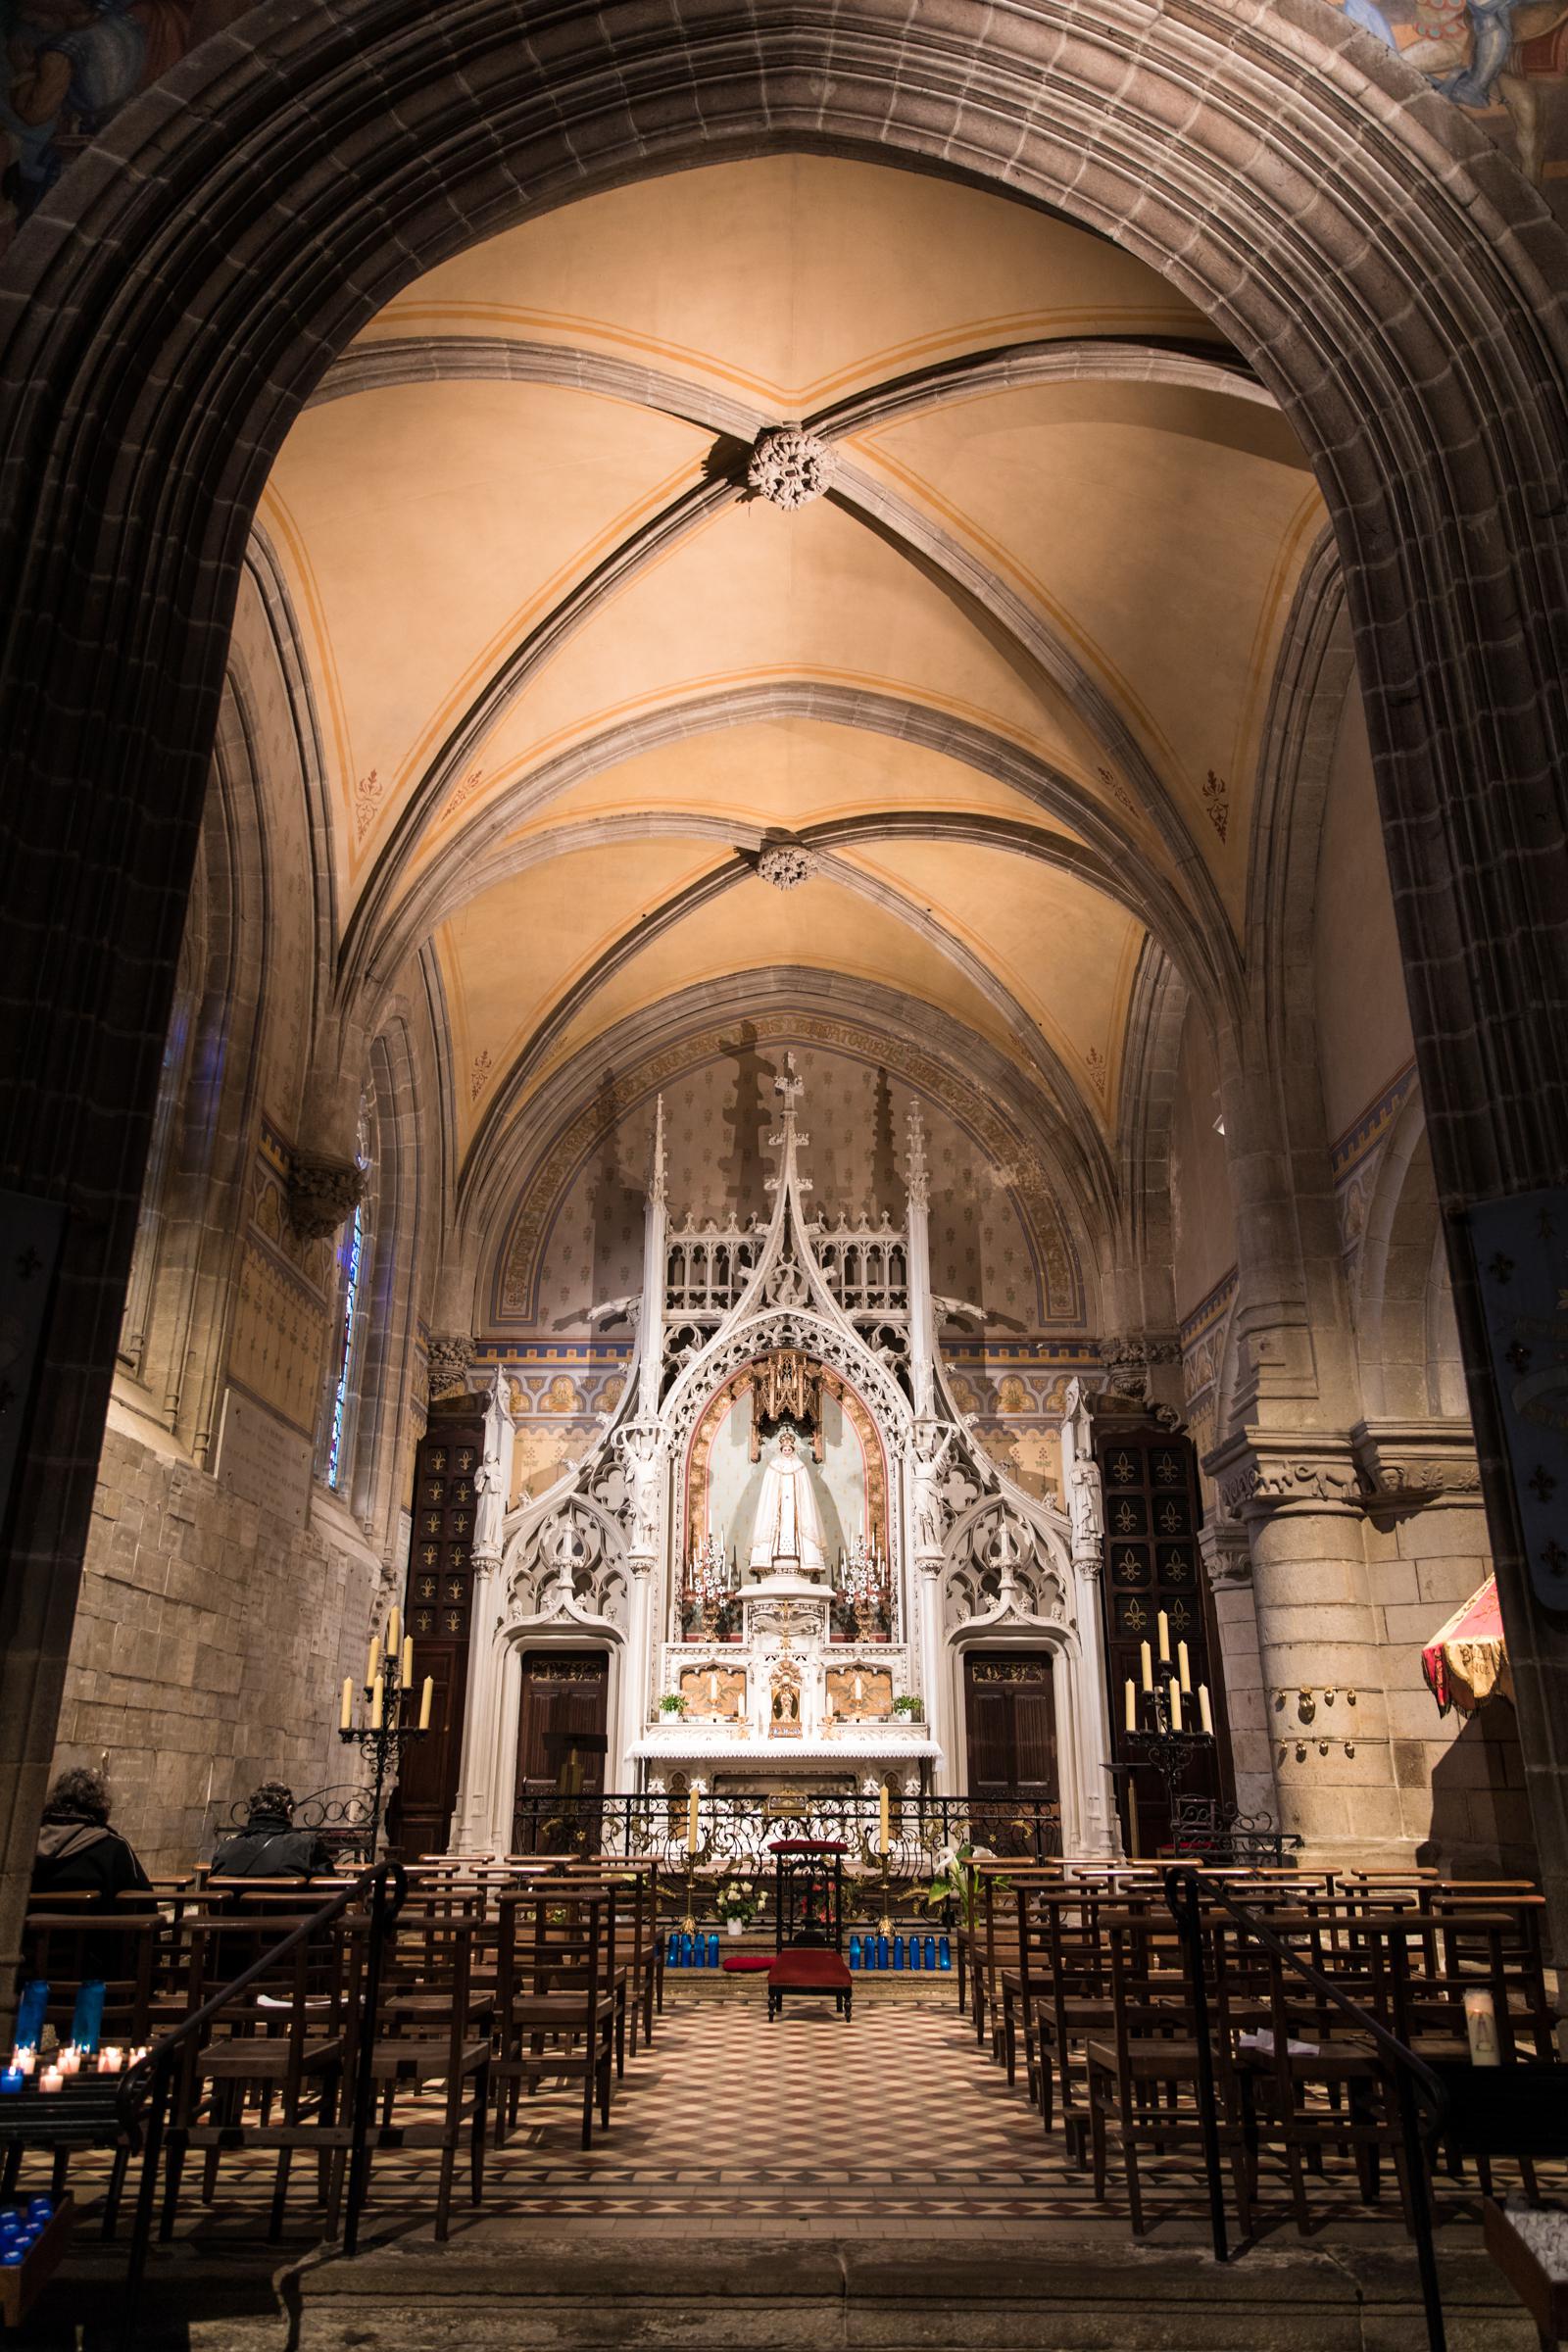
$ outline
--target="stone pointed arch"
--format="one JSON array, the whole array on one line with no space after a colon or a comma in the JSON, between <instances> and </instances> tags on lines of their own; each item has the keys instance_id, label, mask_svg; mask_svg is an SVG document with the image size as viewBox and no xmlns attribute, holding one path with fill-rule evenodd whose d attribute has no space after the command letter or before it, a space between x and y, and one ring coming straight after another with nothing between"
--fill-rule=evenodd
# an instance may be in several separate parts
<instances>
[{"instance_id":1,"label":"stone pointed arch","mask_svg":"<svg viewBox=\"0 0 1568 2352\"><path fill-rule=\"evenodd\" d=\"M646 752L715 729L793 717L859 729L918 744L1007 785L1083 838L1111 891L1161 940L1192 985L1218 1007L1237 1007L1241 962L1227 922L1201 919L1139 834L1114 808L1091 800L1054 764L1001 732L900 694L851 688L804 676L678 698L631 720L616 721L523 775L466 821L461 833L434 852L401 899L382 893L374 912L368 898L346 940L338 990L344 1018L368 1019L377 993L393 986L406 958L479 883L519 869L532 851L513 837L523 818L536 815L577 783ZM747 828L735 825L724 838L744 843Z\"/></svg>"},{"instance_id":2,"label":"stone pointed arch","mask_svg":"<svg viewBox=\"0 0 1568 2352\"><path fill-rule=\"evenodd\" d=\"M801 967L774 968L763 976L737 974L721 987L702 983L625 1019L582 1048L521 1103L489 1158L475 1163L448 1286L474 1330L501 1330L515 1319L505 1307L502 1270L513 1244L519 1200L539 1200L534 1252L564 1187L603 1139L605 1121L672 1081L717 1029L758 1020L778 1022L778 1038L804 1020L808 1040L822 1024L833 1037L860 1027L882 1056L893 1049L902 1080L938 1102L982 1151L1012 1167L1022 1223L1044 1251L1058 1234L1070 1312L1082 1328L1098 1327L1098 1294L1092 1277L1102 1252L1103 1210L1081 1171L1057 1107L1041 1088L1020 1087L1016 1071L989 1042L952 1017L927 1008L912 1022L908 1003L884 985ZM607 1066L623 1073L607 1106L602 1079ZM1042 1318L1054 1320L1047 1279L1040 1275Z\"/></svg>"},{"instance_id":3,"label":"stone pointed arch","mask_svg":"<svg viewBox=\"0 0 1568 2352\"><path fill-rule=\"evenodd\" d=\"M1568 1158L1568 937L1561 924L1568 575L1558 509L1568 392L1562 233L1480 131L1387 51L1311 0L1153 7L1149 0L1038 0L959 17L944 0L620 0L554 8L526 39L503 0L373 0L349 14L268 0L124 110L33 217L0 276L9 422L0 596L9 618L3 740L28 789L5 797L4 868L19 910L8 931L6 1171L24 1192L93 1200L67 1230L31 1402L32 1444L13 1500L0 1629L0 1764L23 1775L7 1847L0 1944L14 1935L58 1698L238 573L257 497L281 438L328 361L409 277L478 236L613 182L724 155L796 145L951 173L1063 213L1159 269L1237 344L1280 397L1316 466L1346 567L1442 1202L1456 1230L1464 1202L1556 1183ZM1554 1727L1532 1693L1555 1639L1528 1596L1477 1293L1461 1249L1456 1288L1510 1637L1538 1752L1537 1824L1546 1870L1568 1877L1568 1776L1553 1772Z\"/></svg>"}]
</instances>

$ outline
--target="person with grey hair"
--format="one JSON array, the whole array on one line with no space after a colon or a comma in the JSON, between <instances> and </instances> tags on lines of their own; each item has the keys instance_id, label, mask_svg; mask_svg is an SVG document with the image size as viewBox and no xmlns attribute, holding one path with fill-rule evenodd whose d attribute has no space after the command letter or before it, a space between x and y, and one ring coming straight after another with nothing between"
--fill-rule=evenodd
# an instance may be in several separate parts
<instances>
[{"instance_id":1,"label":"person with grey hair","mask_svg":"<svg viewBox=\"0 0 1568 2352\"><path fill-rule=\"evenodd\" d=\"M334 1865L330 1851L318 1833L293 1827L293 1791L280 1783L264 1783L250 1798L246 1830L220 1843L213 1857L211 1875L214 1879L244 1877L299 1879L333 1875Z\"/></svg>"},{"instance_id":2,"label":"person with grey hair","mask_svg":"<svg viewBox=\"0 0 1568 2352\"><path fill-rule=\"evenodd\" d=\"M125 1893L148 1890L149 1881L129 1842L110 1826L110 1796L102 1776L78 1767L58 1777L46 1800L32 1874L32 1897L45 1903L54 1894L91 1892L107 1903Z\"/></svg>"}]
</instances>

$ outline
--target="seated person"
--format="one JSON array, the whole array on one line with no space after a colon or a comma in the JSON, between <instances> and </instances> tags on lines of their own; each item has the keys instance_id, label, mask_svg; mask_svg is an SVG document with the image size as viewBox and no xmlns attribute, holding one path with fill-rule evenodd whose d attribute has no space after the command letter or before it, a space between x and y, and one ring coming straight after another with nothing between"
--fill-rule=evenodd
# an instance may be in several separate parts
<instances>
[{"instance_id":1,"label":"seated person","mask_svg":"<svg viewBox=\"0 0 1568 2352\"><path fill-rule=\"evenodd\" d=\"M110 1827L110 1806L107 1787L101 1776L80 1768L67 1771L58 1778L45 1804L31 1883L33 1900L44 1905L57 1893L93 1892L105 1903L128 1892L149 1889L149 1881L128 1841Z\"/></svg>"},{"instance_id":2,"label":"seated person","mask_svg":"<svg viewBox=\"0 0 1568 2352\"><path fill-rule=\"evenodd\" d=\"M214 1855L211 1870L213 1879L239 1877L299 1879L335 1875L331 1852L317 1832L294 1829L292 1790L277 1782L260 1785L249 1801L247 1830L220 1842Z\"/></svg>"}]
</instances>

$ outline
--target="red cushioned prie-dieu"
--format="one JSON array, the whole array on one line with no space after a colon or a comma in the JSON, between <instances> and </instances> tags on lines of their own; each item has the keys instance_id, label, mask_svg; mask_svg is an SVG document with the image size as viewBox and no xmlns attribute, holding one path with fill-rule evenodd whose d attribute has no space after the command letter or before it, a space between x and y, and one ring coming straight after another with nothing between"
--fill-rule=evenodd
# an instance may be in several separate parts
<instances>
[{"instance_id":1,"label":"red cushioned prie-dieu","mask_svg":"<svg viewBox=\"0 0 1568 2352\"><path fill-rule=\"evenodd\" d=\"M772 1962L769 1973L771 1985L798 1989L816 1988L829 1992L853 1989L853 1979L847 1965L837 1953L829 1950L794 1949L779 1953Z\"/></svg>"}]
</instances>

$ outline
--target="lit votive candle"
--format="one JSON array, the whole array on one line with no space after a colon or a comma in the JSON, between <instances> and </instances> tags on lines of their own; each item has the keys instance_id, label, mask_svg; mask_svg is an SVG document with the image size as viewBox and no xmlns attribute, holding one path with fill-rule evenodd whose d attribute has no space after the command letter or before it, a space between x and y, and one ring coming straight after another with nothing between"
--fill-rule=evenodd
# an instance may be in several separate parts
<instances>
[{"instance_id":1,"label":"lit votive candle","mask_svg":"<svg viewBox=\"0 0 1568 2352\"><path fill-rule=\"evenodd\" d=\"M24 2086L25 2078L20 2068L11 2067L0 2072L0 2094L19 2094Z\"/></svg>"},{"instance_id":2,"label":"lit votive candle","mask_svg":"<svg viewBox=\"0 0 1568 2352\"><path fill-rule=\"evenodd\" d=\"M35 2048L27 2047L15 2051L12 2064L19 2069L24 2077L29 2077L34 2073L37 2062L37 2054Z\"/></svg>"},{"instance_id":3,"label":"lit votive candle","mask_svg":"<svg viewBox=\"0 0 1568 2352\"><path fill-rule=\"evenodd\" d=\"M56 2065L44 2068L38 2080L38 2086L41 2092L55 2092L62 2088L65 2078L60 2067Z\"/></svg>"},{"instance_id":4,"label":"lit votive candle","mask_svg":"<svg viewBox=\"0 0 1568 2352\"><path fill-rule=\"evenodd\" d=\"M56 2062L58 2070L63 2076L73 2076L80 2072L81 2052L75 2045L63 2045L59 2051Z\"/></svg>"},{"instance_id":5,"label":"lit votive candle","mask_svg":"<svg viewBox=\"0 0 1568 2352\"><path fill-rule=\"evenodd\" d=\"M1471 2062L1478 2067L1499 2066L1501 2058L1494 1996L1491 1989L1476 1987L1463 1992L1463 2006Z\"/></svg>"}]
</instances>

